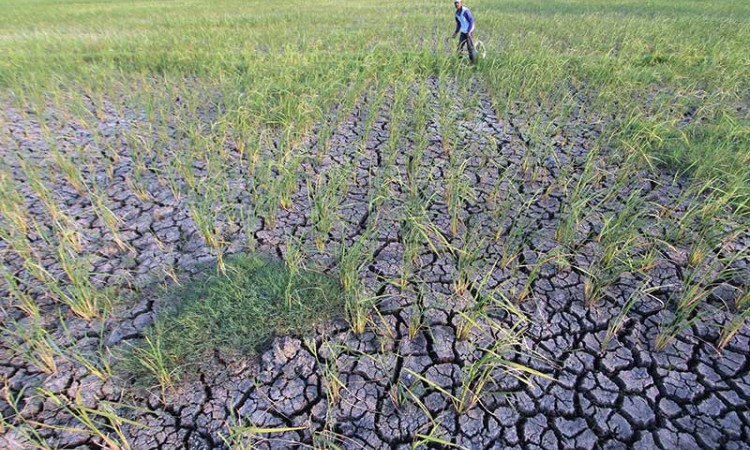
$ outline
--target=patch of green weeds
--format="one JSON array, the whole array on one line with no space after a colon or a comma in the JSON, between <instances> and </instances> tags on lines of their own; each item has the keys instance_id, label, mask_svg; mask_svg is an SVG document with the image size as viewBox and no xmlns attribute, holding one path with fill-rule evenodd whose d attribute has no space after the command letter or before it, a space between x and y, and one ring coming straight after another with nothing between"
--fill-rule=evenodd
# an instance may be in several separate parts
<instances>
[{"instance_id":1,"label":"patch of green weeds","mask_svg":"<svg viewBox=\"0 0 750 450\"><path fill-rule=\"evenodd\" d=\"M324 274L312 270L302 269L291 272L282 261L277 261L256 253L234 255L225 261L225 273L209 269L180 286L166 292L169 306L158 315L153 326L147 331L143 343L132 348L124 357L123 365L139 382L147 382L165 388L189 374L191 370L204 365L217 350L224 355L252 355L263 349L277 335L301 335L312 331L315 326L341 313L343 306L341 288L337 281Z\"/></svg>"}]
</instances>

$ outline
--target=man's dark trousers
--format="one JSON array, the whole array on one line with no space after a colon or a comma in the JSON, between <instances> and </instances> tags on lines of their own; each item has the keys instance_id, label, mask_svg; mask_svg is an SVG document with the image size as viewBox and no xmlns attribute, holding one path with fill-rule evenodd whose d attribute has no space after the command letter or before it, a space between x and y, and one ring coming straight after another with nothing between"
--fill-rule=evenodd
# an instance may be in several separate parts
<instances>
[{"instance_id":1,"label":"man's dark trousers","mask_svg":"<svg viewBox=\"0 0 750 450\"><path fill-rule=\"evenodd\" d=\"M467 33L460 33L458 48L459 48L459 53L463 48L465 44L468 48L469 56L472 65L475 61L475 57L473 40L471 35Z\"/></svg>"}]
</instances>

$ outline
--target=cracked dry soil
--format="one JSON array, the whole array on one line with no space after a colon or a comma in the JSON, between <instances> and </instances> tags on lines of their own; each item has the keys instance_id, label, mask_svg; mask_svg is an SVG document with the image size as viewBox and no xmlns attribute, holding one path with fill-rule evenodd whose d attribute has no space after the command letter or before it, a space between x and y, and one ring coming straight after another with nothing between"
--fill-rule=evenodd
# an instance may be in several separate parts
<instances>
[{"instance_id":1,"label":"cracked dry soil","mask_svg":"<svg viewBox=\"0 0 750 450\"><path fill-rule=\"evenodd\" d=\"M406 132L396 153L389 153L391 94L386 95L370 128L365 130L374 96L364 95L331 136L324 156L303 161L299 168L299 184L290 209L280 210L273 228L261 220L223 225L229 253L241 251L252 238L263 253L285 256L285 236L309 236L311 228L307 178L346 165L355 167L341 209L342 223L330 234L325 251L310 256L334 274L336 247L359 239L371 221L379 221L373 239L373 257L360 274L369 290L382 296L377 325L356 336L343 319L327 326L306 343L298 337L280 337L259 357L228 361L219 356L193 380L178 385L162 403L157 393L130 392L122 379L101 381L70 361L60 361L58 373L46 375L13 354L5 342L0 343L0 372L15 395L23 392L22 413L38 422L70 426L72 420L54 404L29 394L35 386L72 397L80 393L85 404L94 408L101 400L133 402L141 408L128 415L148 428L125 427L134 449L227 449L221 437L235 416L260 428L289 427L291 431L258 436L256 448L307 448L329 437L342 449L407 449L433 430L442 439L468 449L531 448L683 449L750 448L750 332L744 327L722 352L715 349L720 329L707 321L698 321L663 351L654 350L654 339L669 310L669 295L679 287L685 267L685 248L661 253L647 275L624 273L597 305L585 305L583 268L597 253L595 238L605 212L614 211L634 192L648 201L646 207L674 206L676 215L687 206L673 204L688 183L665 171L658 177L648 172L629 178L622 189L590 211L578 232L572 268L544 262L536 275L529 268L558 250L555 234L569 187L580 177L602 122L593 116L574 115L549 138L551 152L531 171L523 163L530 150L524 114L518 110L502 121L481 91L477 102L459 120L460 146L469 158L465 173L477 196L463 205L461 232L451 238L449 213L443 199L449 162L435 117L428 118L428 145L420 161L413 161L414 131ZM48 117L25 115L7 107L2 132L7 136L2 153L34 217L45 223L44 209L23 178L20 159L51 168L39 121L54 129L61 149L84 148L89 159L103 163L84 168L86 175L106 184L112 211L122 219L121 236L137 253L119 251L86 196L78 194L55 170L43 171L59 200L87 236L86 250L100 286L144 285L170 266L183 275L213 258L190 217L184 197L178 200L151 170L142 176L150 198L137 195L130 187L136 162L124 135L147 120L135 111L110 107L96 125L117 151L117 159L102 149L86 129L48 110ZM456 255L423 244L408 287L401 290L388 281L401 275L404 245L398 213L407 195L402 184L393 184L377 212L368 209L372 185L384 171L405 180L409 164L419 165L421 192L429 216L452 245L460 246L463 233L469 226L483 239L478 272L486 273L502 255L515 227L523 227L519 259L507 267L496 267L487 287L515 295L530 281L531 294L518 305L530 319L524 343L545 358L510 357L555 379L535 378L531 387L505 373L496 374L497 386L484 392L478 405L459 415L446 395L420 384L412 374L418 373L455 395L461 387L462 370L479 356L482 338L457 339L461 309L474 300L457 297L452 288L459 271ZM104 324L105 344L113 349L139 340L153 320L160 301L145 288ZM618 333L605 345L606 331L639 281L664 288L636 303ZM225 143L238 164L228 169L234 196L226 202L251 207L248 191L251 180L232 142ZM67 317L73 338L82 349L97 349L100 324L73 318ZM99 448L97 438L63 431L39 430L59 448ZM747 259L735 261L741 275L720 285L708 300L715 303L737 294L750 271ZM343 386L336 402L328 402L325 369L334 367ZM614 185L618 172L603 154L596 159L607 169L598 180L597 190ZM0 448L25 448L22 438L10 432L0 436ZM4 251L4 264L23 276L20 258ZM52 317L47 326L63 345L72 345ZM511 208L498 218L498 193L510 202ZM495 319L512 327L517 316L498 312ZM313 138L302 151L315 155L322 146ZM409 386L414 398L399 398L398 386ZM655 220L643 234L661 232ZM203 112L208 122L217 113L209 107ZM206 169L196 160L193 169L200 175ZM48 271L61 273L51 257ZM420 329L409 333L416 314ZM146 156L149 168L162 162ZM430 80L435 102L438 81ZM445 448L434 441L423 447ZM113 167L110 181L103 167ZM171 129L171 138L177 140L179 130ZM310 341L320 350L313 354Z\"/></svg>"}]
</instances>

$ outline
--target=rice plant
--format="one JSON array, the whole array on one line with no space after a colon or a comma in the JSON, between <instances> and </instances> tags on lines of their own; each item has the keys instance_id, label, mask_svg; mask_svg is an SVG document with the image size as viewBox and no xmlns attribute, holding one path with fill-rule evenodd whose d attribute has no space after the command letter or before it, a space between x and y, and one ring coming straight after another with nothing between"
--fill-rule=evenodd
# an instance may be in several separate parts
<instances>
[{"instance_id":1,"label":"rice plant","mask_svg":"<svg viewBox=\"0 0 750 450\"><path fill-rule=\"evenodd\" d=\"M107 448L128 450L132 448L126 434L125 427L145 428L145 426L135 421L123 417L117 409L123 409L125 405L108 402L101 402L94 408L85 405L79 394L72 398L57 394L46 389L39 388L39 393L54 405L74 418L79 425L74 427L29 421L33 425L45 428L89 435L98 440Z\"/></svg>"},{"instance_id":2,"label":"rice plant","mask_svg":"<svg viewBox=\"0 0 750 450\"><path fill-rule=\"evenodd\" d=\"M750 289L745 292L736 299L734 307L736 312L731 318L729 322L722 328L720 338L718 344L719 349L727 346L732 339L741 329L745 324L749 316L750 318Z\"/></svg>"},{"instance_id":3,"label":"rice plant","mask_svg":"<svg viewBox=\"0 0 750 450\"><path fill-rule=\"evenodd\" d=\"M221 213L221 203L218 201L219 197L218 191L212 186L207 186L203 195L195 196L190 203L189 210L192 219L209 249L214 253L218 261L218 270L223 273L226 269L224 262L224 248L225 242L222 231L222 223L218 220Z\"/></svg>"},{"instance_id":4,"label":"rice plant","mask_svg":"<svg viewBox=\"0 0 750 450\"><path fill-rule=\"evenodd\" d=\"M463 225L463 219L462 215L466 206L476 200L476 195L467 177L466 171L469 161L467 158L460 162L456 160L460 152L455 152L450 154L450 161L446 175L445 200L450 218L450 230L453 237L457 236L459 231L459 225Z\"/></svg>"},{"instance_id":5,"label":"rice plant","mask_svg":"<svg viewBox=\"0 0 750 450\"><path fill-rule=\"evenodd\" d=\"M36 319L27 320L22 323L10 320L8 326L3 326L0 330L8 339L6 342L15 355L19 357L30 365L47 374L53 374L57 372L58 368L58 362L62 353L60 346L56 339L51 335L43 324Z\"/></svg>"},{"instance_id":6,"label":"rice plant","mask_svg":"<svg viewBox=\"0 0 750 450\"><path fill-rule=\"evenodd\" d=\"M662 287L647 287L646 283L640 285L631 292L618 314L614 318L610 320L605 336L602 340L601 348L605 351L612 339L618 335L623 328L625 324L629 319L628 315L635 305L646 296L650 296L654 298L651 293Z\"/></svg>"},{"instance_id":7,"label":"rice plant","mask_svg":"<svg viewBox=\"0 0 750 450\"><path fill-rule=\"evenodd\" d=\"M6 267L0 268L3 279L5 282L11 297L14 300L13 305L17 307L27 314L31 318L39 318L40 310L38 305L32 294L20 284L20 279L16 276L10 273Z\"/></svg>"},{"instance_id":8,"label":"rice plant","mask_svg":"<svg viewBox=\"0 0 750 450\"><path fill-rule=\"evenodd\" d=\"M111 304L112 289L100 289L93 285L88 258L75 256L69 249L62 245L58 248L59 262L70 283L67 288L52 283L48 285L71 309L76 314L86 319L94 318L99 316L103 308L108 308Z\"/></svg>"},{"instance_id":9,"label":"rice plant","mask_svg":"<svg viewBox=\"0 0 750 450\"><path fill-rule=\"evenodd\" d=\"M10 409L11 413L5 416L0 412L0 433L14 434L24 439L34 448L40 450L51 450L54 448L40 433L28 419L22 415L22 410L21 401L29 397L26 386L15 394L8 381L7 377L3 377L3 400Z\"/></svg>"},{"instance_id":10,"label":"rice plant","mask_svg":"<svg viewBox=\"0 0 750 450\"><path fill-rule=\"evenodd\" d=\"M63 153L53 143L53 147L51 151L52 158L60 171L66 179L79 194L83 195L87 191L85 178L81 170L80 162L78 163ZM78 154L78 158L83 160L82 153L79 148Z\"/></svg>"},{"instance_id":11,"label":"rice plant","mask_svg":"<svg viewBox=\"0 0 750 450\"><path fill-rule=\"evenodd\" d=\"M173 356L169 353L169 349L165 348L162 336L162 332L158 330L161 325L156 324L157 329L153 336L145 336L143 345L134 346L129 356L138 369L145 370L148 375L156 380L157 386L161 392L162 398L164 398L167 390L175 386L180 379L179 367Z\"/></svg>"},{"instance_id":12,"label":"rice plant","mask_svg":"<svg viewBox=\"0 0 750 450\"><path fill-rule=\"evenodd\" d=\"M331 232L336 224L340 222L339 207L341 203L341 199L346 196L347 174L351 173L350 168L342 167L318 175L317 180L313 183L308 181L308 192L310 197L311 211L311 220L316 233L314 240L317 248L319 252L323 252L327 241Z\"/></svg>"},{"instance_id":13,"label":"rice plant","mask_svg":"<svg viewBox=\"0 0 750 450\"><path fill-rule=\"evenodd\" d=\"M438 392L451 402L457 413L461 414L477 406L481 401L482 395L488 391L500 376L511 376L527 384L531 384L534 377L553 378L528 366L513 361L513 356L517 354L530 354L530 352L519 351L522 322L513 328L507 329L499 326L490 319L487 332L493 333L494 341L489 347L479 349L481 355L463 367L460 385L454 389L443 387L421 374L409 369L404 370L418 380L428 389Z\"/></svg>"},{"instance_id":14,"label":"rice plant","mask_svg":"<svg viewBox=\"0 0 750 450\"><path fill-rule=\"evenodd\" d=\"M463 244L460 248L454 248L453 252L456 254L456 260L457 276L453 283L453 288L457 295L464 296L475 281L477 273L479 269L477 266L481 259L481 252L485 247L485 243L484 239L479 237L479 232L472 227L467 230ZM487 273L491 274L497 264L497 261ZM479 283L481 287L486 281L486 276L484 281Z\"/></svg>"},{"instance_id":15,"label":"rice plant","mask_svg":"<svg viewBox=\"0 0 750 450\"><path fill-rule=\"evenodd\" d=\"M342 393L347 387L341 375L338 360L341 350L338 345L333 344L330 342L323 342L320 348L325 350L327 356L324 360L320 354L318 344L313 340L307 340L306 345L322 369L326 399L330 407L329 410L333 410L336 404L340 401Z\"/></svg>"},{"instance_id":16,"label":"rice plant","mask_svg":"<svg viewBox=\"0 0 750 450\"><path fill-rule=\"evenodd\" d=\"M73 337L66 320L60 313L59 322L68 344L65 348L64 355L67 359L77 362L82 366L92 375L104 382L110 379L114 373L112 365L113 356L111 350L105 346L104 329L105 322L102 320L98 338L98 344L96 349L93 353L82 348L77 340Z\"/></svg>"},{"instance_id":17,"label":"rice plant","mask_svg":"<svg viewBox=\"0 0 750 450\"><path fill-rule=\"evenodd\" d=\"M685 286L683 291L675 295L673 300L675 309L672 318L663 323L655 340L655 348L658 350L663 350L674 340L679 333L692 325L705 316L706 312L699 310L710 294L710 290L702 284L702 280L694 273L688 276L685 282Z\"/></svg>"},{"instance_id":18,"label":"rice plant","mask_svg":"<svg viewBox=\"0 0 750 450\"><path fill-rule=\"evenodd\" d=\"M249 425L245 425L243 419L236 419L227 423L227 432L225 436L222 432L219 436L223 443L228 446L231 450L251 450L255 448L255 443L259 443L272 441L277 442L283 442L290 445L295 444L284 439L278 439L274 438L275 435L304 430L307 427L265 427Z\"/></svg>"},{"instance_id":19,"label":"rice plant","mask_svg":"<svg viewBox=\"0 0 750 450\"><path fill-rule=\"evenodd\" d=\"M726 258L716 256L703 267L687 270L682 281L682 289L675 292L670 298L671 314L660 324L660 328L655 341L656 350L663 350L682 332L707 316L716 312L715 307L706 304L713 288L725 278L735 273L733 263L747 254L747 249L729 254ZM732 334L731 330L739 325L735 322L734 326L730 321L729 328L725 327L722 331L721 343ZM744 312L738 313L731 321L740 320L743 316ZM741 295L737 301L744 305L744 300Z\"/></svg>"}]
</instances>

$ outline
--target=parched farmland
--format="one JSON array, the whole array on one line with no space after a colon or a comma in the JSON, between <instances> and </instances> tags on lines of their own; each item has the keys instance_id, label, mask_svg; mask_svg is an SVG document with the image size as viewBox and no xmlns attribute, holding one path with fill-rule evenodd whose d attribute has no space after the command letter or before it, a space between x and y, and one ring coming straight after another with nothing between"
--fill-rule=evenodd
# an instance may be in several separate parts
<instances>
[{"instance_id":1,"label":"parched farmland","mask_svg":"<svg viewBox=\"0 0 750 450\"><path fill-rule=\"evenodd\" d=\"M480 449L529 448L750 449L750 102L750 5L738 0L706 2L565 0L555 1L474 0L469 3L488 54L474 67L454 55L452 3L442 1L102 1L0 0L0 431L0 449Z\"/></svg>"}]
</instances>

